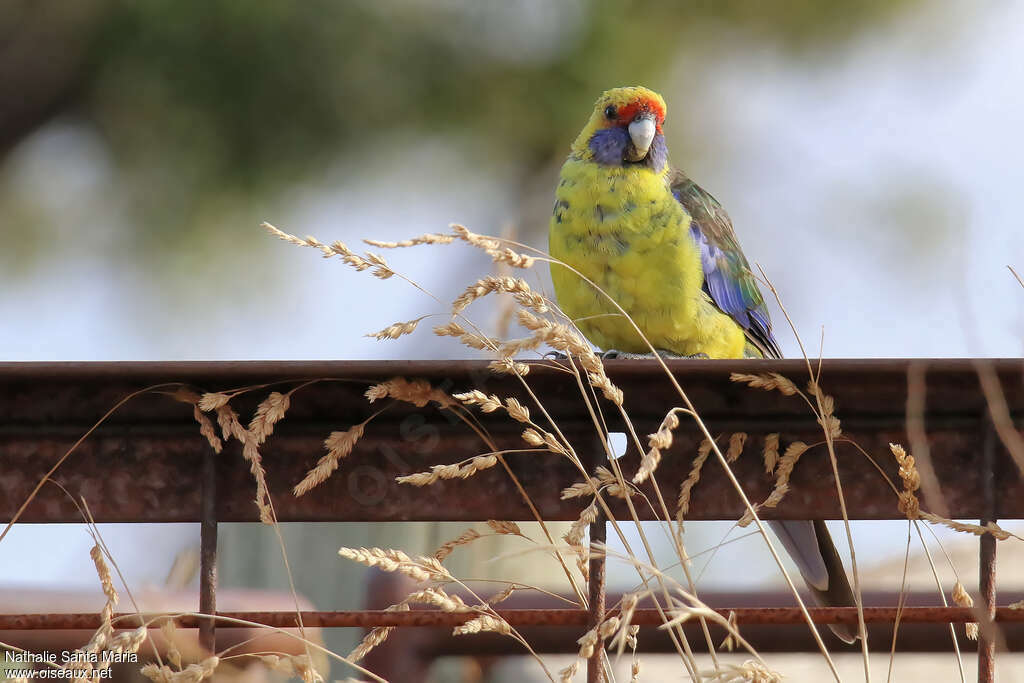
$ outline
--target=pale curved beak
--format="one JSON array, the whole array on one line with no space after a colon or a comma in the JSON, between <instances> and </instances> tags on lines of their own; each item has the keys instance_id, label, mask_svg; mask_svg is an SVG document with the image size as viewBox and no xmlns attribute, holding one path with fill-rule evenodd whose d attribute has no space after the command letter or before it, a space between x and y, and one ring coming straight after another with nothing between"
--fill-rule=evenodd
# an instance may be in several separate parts
<instances>
[{"instance_id":1,"label":"pale curved beak","mask_svg":"<svg viewBox=\"0 0 1024 683\"><path fill-rule=\"evenodd\" d=\"M652 116L643 115L629 124L628 130L634 150L633 159L635 161L642 159L647 155L656 133L656 125Z\"/></svg>"}]
</instances>

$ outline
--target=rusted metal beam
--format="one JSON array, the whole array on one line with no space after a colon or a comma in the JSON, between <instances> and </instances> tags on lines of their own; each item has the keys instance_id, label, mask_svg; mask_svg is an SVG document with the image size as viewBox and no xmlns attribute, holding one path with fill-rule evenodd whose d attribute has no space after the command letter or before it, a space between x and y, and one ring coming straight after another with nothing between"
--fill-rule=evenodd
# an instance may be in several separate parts
<instances>
[{"instance_id":1,"label":"rusted metal beam","mask_svg":"<svg viewBox=\"0 0 1024 683\"><path fill-rule=\"evenodd\" d=\"M310 627L353 627L370 628L380 626L453 628L475 617L476 613L455 613L421 609L405 611L366 610L336 611L303 611L298 613L304 625ZM101 626L100 615L93 613L36 614L0 615L0 631L15 630L89 630ZM587 627L591 617L588 610L539 608L535 609L497 609L497 613L514 627L531 626L570 626ZM739 625L804 625L806 620L798 607L734 607L715 609L724 617L734 612ZM904 608L900 617L901 624L964 623L973 621L978 617L972 608L938 606ZM232 620L242 620L270 627L288 628L297 626L297 613L293 611L233 611L216 613L217 628L249 627L237 624ZM854 607L816 608L807 608L814 623L857 623L857 611ZM864 618L867 623L893 623L898 607L864 607ZM657 609L637 608L631 623L643 626L655 626L663 623ZM994 621L998 623L1024 623L1024 610L1000 607L994 609ZM205 616L143 615L145 619L163 616L173 619L178 627L195 629L207 620ZM115 627L134 628L140 623L136 613L115 614Z\"/></svg>"},{"instance_id":2,"label":"rusted metal beam","mask_svg":"<svg viewBox=\"0 0 1024 683\"><path fill-rule=\"evenodd\" d=\"M452 391L475 388L528 402L518 380L490 375L483 361L375 362L0 363L0 522L10 520L37 482L86 429L127 394L152 385L181 382L200 390L219 390L281 382L235 399L244 422L267 392L314 378L335 378L303 388L292 397L292 407L261 451L280 521L359 521L531 519L530 511L501 467L485 471L466 481L450 481L414 490L396 483L393 477L453 462L487 449L475 435L439 410L396 404L369 424L363 439L330 480L298 500L289 491L322 454L322 440L331 430L348 428L372 414L363 393L372 382L394 376L421 377ZM199 522L203 520L201 494L195 482L206 446L187 406L167 397L173 385L128 401L65 462L53 477L76 496L84 495L98 522ZM765 433L781 432L783 441L820 441L820 429L803 401L731 383L729 373L778 371L800 383L806 372L803 361L672 361L668 363L713 433L748 432L748 450L732 467L750 497L756 501L768 495L774 481L764 474L760 451ZM981 518L986 515L978 439L986 409L971 359L922 361L928 364L925 414L933 464L948 505L960 518ZM893 478L897 468L888 458L888 442L904 442L907 360L826 360L821 384L834 398L844 432L877 457ZM653 361L608 361L608 374L625 391L627 408L640 434L654 431L667 410L680 401ZM560 501L559 489L581 478L564 457L511 454L506 458L546 520L569 520L578 517L581 501ZM802 456L783 505L762 513L782 518L839 517L827 457L816 449ZM839 465L853 519L898 518L895 498L870 464L851 445L838 444ZM574 381L561 372L537 365L527 379L569 439L586 447L595 436ZM257 521L252 479L235 443L219 457L217 515L219 521ZM689 519L736 519L744 512L740 500L719 468L709 463L692 494ZM667 499L673 500L700 441L700 433L684 421L656 474ZM56 487L44 486L20 520L26 522L80 521L74 503ZM1024 518L1024 478L1007 476L995 481L996 519ZM1024 386L1021 360L993 361L1013 416L1024 416ZM499 414L479 416L498 444L519 447L521 425ZM639 454L631 452L621 460L627 476L636 468ZM1001 451L995 455L997 468L1008 459ZM624 518L623 505L616 503L612 511ZM606 411L612 430L616 429L612 411Z\"/></svg>"}]
</instances>

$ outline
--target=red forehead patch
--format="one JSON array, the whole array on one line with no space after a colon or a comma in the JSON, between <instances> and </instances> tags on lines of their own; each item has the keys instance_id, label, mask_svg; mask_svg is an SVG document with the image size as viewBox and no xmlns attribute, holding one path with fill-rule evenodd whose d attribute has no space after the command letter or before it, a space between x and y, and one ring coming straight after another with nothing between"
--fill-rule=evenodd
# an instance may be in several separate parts
<instances>
[{"instance_id":1,"label":"red forehead patch","mask_svg":"<svg viewBox=\"0 0 1024 683\"><path fill-rule=\"evenodd\" d=\"M654 114L656 124L659 129L664 120L665 116L662 106L655 100L648 98L635 100L624 106L620 107L617 111L617 122L621 124L631 122L638 113L647 112Z\"/></svg>"}]
</instances>

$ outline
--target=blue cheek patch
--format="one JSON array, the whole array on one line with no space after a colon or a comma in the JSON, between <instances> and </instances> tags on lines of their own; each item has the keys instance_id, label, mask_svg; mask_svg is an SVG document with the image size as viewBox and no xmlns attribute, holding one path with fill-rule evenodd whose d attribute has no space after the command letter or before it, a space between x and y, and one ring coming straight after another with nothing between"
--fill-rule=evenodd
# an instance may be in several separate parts
<instances>
[{"instance_id":1,"label":"blue cheek patch","mask_svg":"<svg viewBox=\"0 0 1024 683\"><path fill-rule=\"evenodd\" d=\"M614 127L600 130L593 134L589 141L588 146L594 157L595 161L603 165L614 166L623 166L631 162L624 162L624 153L630 142L628 130L621 127ZM654 138L647 156L641 161L636 163L646 166L657 172L663 170L667 162L668 151L663 134L657 133Z\"/></svg>"},{"instance_id":2,"label":"blue cheek patch","mask_svg":"<svg viewBox=\"0 0 1024 683\"><path fill-rule=\"evenodd\" d=\"M662 133L657 133L653 139L651 147L645 160L645 163L656 172L662 171L666 164L668 155L666 142Z\"/></svg>"},{"instance_id":3,"label":"blue cheek patch","mask_svg":"<svg viewBox=\"0 0 1024 683\"><path fill-rule=\"evenodd\" d=\"M626 129L619 127L598 130L590 139L588 145L598 163L611 166L622 166L624 153L629 141L629 135Z\"/></svg>"}]
</instances>

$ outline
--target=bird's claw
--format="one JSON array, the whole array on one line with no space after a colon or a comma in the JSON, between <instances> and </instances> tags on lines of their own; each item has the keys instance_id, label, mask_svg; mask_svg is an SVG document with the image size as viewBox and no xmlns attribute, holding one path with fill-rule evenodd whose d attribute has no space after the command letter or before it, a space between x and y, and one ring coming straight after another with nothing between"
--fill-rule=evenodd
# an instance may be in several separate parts
<instances>
[{"instance_id":1,"label":"bird's claw","mask_svg":"<svg viewBox=\"0 0 1024 683\"><path fill-rule=\"evenodd\" d=\"M605 360L620 359L636 360L639 359L652 359L656 356L650 353L632 353L611 349L601 354L601 358ZM709 359L708 355L704 353L699 353L691 355L679 355L663 349L657 349L657 356L663 359L679 359L683 358L692 359Z\"/></svg>"}]
</instances>

